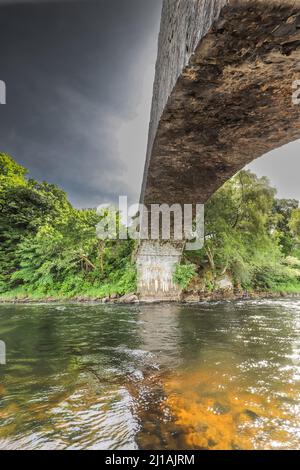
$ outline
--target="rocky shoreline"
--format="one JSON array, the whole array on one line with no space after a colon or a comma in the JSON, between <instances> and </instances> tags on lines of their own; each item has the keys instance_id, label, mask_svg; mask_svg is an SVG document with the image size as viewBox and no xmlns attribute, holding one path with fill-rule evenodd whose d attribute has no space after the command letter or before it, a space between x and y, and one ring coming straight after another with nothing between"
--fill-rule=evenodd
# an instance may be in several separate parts
<instances>
[{"instance_id":1,"label":"rocky shoreline","mask_svg":"<svg viewBox=\"0 0 300 470\"><path fill-rule=\"evenodd\" d=\"M249 292L218 291L214 292L203 292L199 293L189 292L184 292L181 297L181 299L172 303L192 304L196 304L204 302L239 301L244 301L266 299L293 298L300 297L300 293L271 292L263 291ZM112 305L152 303L164 303L154 299L146 302L140 301L138 295L133 293L122 296L112 295L103 299L81 296L77 296L73 298L63 298L47 297L39 299L33 299L29 297L6 299L0 297L0 304L16 304L63 303L77 303L81 304L88 303L94 303Z\"/></svg>"},{"instance_id":2,"label":"rocky shoreline","mask_svg":"<svg viewBox=\"0 0 300 470\"><path fill-rule=\"evenodd\" d=\"M183 294L182 303L198 303L203 302L230 301L251 300L268 299L280 298L295 297L299 297L300 293L273 292L269 291L255 291L251 292L243 291L217 291L210 293L196 293L198 294L188 292Z\"/></svg>"}]
</instances>

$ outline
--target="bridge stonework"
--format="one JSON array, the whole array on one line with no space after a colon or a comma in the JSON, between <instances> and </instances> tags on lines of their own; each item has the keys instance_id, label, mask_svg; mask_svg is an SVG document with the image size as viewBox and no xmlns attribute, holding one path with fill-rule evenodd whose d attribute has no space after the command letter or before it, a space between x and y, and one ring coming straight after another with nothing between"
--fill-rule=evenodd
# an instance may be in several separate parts
<instances>
[{"instance_id":1,"label":"bridge stonework","mask_svg":"<svg viewBox=\"0 0 300 470\"><path fill-rule=\"evenodd\" d=\"M300 138L300 107L292 103L293 82L300 79L300 0L164 0L163 5L149 133L148 145L141 197L141 202L149 206L153 204L202 204L233 175L253 160L278 147ZM164 250L169 251L171 243L141 241L137 259L140 299L167 300L177 300L181 291L171 283L166 283L161 279L169 279L180 257L181 249L165 264ZM147 263L143 263L144 253L148 253Z\"/></svg>"}]
</instances>

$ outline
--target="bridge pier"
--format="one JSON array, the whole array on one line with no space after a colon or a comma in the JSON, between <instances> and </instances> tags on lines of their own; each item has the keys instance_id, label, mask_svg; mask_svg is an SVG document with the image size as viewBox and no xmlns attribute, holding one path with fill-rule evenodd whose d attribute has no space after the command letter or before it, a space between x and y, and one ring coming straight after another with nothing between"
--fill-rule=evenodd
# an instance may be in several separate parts
<instances>
[{"instance_id":1,"label":"bridge pier","mask_svg":"<svg viewBox=\"0 0 300 470\"><path fill-rule=\"evenodd\" d=\"M175 284L173 280L173 276L177 265L180 262L184 247L184 242L160 241L155 241L143 240L140 244L137 256L138 290L141 301L180 301L181 291L180 287Z\"/></svg>"},{"instance_id":2,"label":"bridge pier","mask_svg":"<svg viewBox=\"0 0 300 470\"><path fill-rule=\"evenodd\" d=\"M300 138L300 107L297 99L293 100L293 92L297 91L300 69L300 0L163 0L163 6L149 132L148 146L140 201L147 207L158 204L172 206L204 203L230 178L255 159L273 150ZM178 300L181 290L173 284L173 275L176 264L180 259L183 248L170 243L141 241L138 257L138 284L142 300Z\"/></svg>"}]
</instances>

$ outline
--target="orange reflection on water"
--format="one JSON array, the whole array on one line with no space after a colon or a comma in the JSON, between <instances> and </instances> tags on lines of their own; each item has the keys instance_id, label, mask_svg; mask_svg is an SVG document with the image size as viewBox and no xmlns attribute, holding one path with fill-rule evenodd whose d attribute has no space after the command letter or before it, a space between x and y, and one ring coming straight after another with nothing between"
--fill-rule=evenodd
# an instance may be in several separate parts
<instances>
[{"instance_id":1,"label":"orange reflection on water","mask_svg":"<svg viewBox=\"0 0 300 470\"><path fill-rule=\"evenodd\" d=\"M283 409L280 397L252 391L244 391L235 377L227 372L217 370L200 370L187 372L168 378L163 385L167 398L165 403L175 420L176 425L180 427L185 437L187 448L196 448L217 450L250 449L295 448L295 435L293 435L293 427L298 419L292 411ZM290 400L298 398L296 389L292 386L280 391Z\"/></svg>"}]
</instances>

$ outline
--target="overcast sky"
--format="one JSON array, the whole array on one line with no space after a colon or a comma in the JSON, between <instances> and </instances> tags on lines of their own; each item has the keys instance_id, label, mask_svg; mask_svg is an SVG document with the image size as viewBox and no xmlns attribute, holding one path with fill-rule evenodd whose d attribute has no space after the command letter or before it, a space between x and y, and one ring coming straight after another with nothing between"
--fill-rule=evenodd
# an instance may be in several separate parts
<instances>
[{"instance_id":1,"label":"overcast sky","mask_svg":"<svg viewBox=\"0 0 300 470\"><path fill-rule=\"evenodd\" d=\"M20 163L27 167L32 177L58 184L67 192L72 202L79 207L92 207L117 200L118 195L128 195L132 201L138 201L145 158L155 61L162 0L51 0L22 1L0 0L0 80L5 80L7 87L7 105L0 105L0 151L9 153ZM300 144L298 142L275 152L272 156L261 159L251 166L260 174L268 176L279 189L279 196L300 198L298 179Z\"/></svg>"},{"instance_id":2,"label":"overcast sky","mask_svg":"<svg viewBox=\"0 0 300 470\"><path fill-rule=\"evenodd\" d=\"M9 153L19 162L28 168L31 176L58 184L66 190L72 202L79 206L93 206L110 201L120 194L127 194L136 201L139 194L145 158L148 128L161 8L161 0L110 0L58 1L0 1L0 79L5 81L7 86L7 105L0 105L0 150Z\"/></svg>"}]
</instances>

